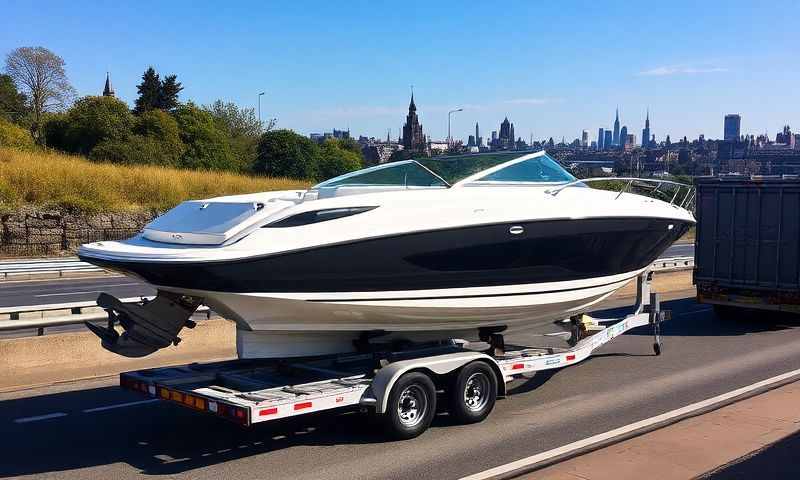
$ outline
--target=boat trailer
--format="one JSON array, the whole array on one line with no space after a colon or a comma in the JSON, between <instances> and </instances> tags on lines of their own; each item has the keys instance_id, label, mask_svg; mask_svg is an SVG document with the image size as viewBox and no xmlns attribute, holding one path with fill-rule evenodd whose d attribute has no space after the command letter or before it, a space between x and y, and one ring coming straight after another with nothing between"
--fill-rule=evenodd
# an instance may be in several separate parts
<instances>
[{"instance_id":1,"label":"boat trailer","mask_svg":"<svg viewBox=\"0 0 800 480\"><path fill-rule=\"evenodd\" d=\"M654 336L653 350L657 356L662 352L660 323L670 318L667 312L661 310L658 294L650 292L651 272L645 272L637 277L637 296L634 312L624 318L600 319L583 316L569 320L577 326L572 347L564 349L508 346L499 331L485 332L483 346L455 340L416 344L400 351L374 351L301 359L252 359L151 369L124 373L120 377L121 386L157 398L230 420L244 426L317 412L347 408L365 410L383 417L388 431L396 438L411 438L420 434L428 427L436 410L437 397L446 400L446 408L461 424L481 421L490 413L496 398L507 395L506 383L528 374L573 365L589 357L593 351L633 328L650 325ZM125 341L121 336L115 345L123 345Z\"/></svg>"}]
</instances>

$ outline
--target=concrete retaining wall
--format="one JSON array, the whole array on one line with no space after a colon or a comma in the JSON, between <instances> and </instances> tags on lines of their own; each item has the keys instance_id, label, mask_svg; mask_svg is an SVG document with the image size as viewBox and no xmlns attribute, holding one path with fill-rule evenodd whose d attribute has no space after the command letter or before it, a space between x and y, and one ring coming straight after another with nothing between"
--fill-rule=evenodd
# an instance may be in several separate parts
<instances>
[{"instance_id":1,"label":"concrete retaining wall","mask_svg":"<svg viewBox=\"0 0 800 480\"><path fill-rule=\"evenodd\" d=\"M107 351L101 347L99 338L89 332L69 333L0 340L0 391L16 389L26 386L117 374L122 372L146 368L234 358L236 354L235 339L235 323L221 318L201 322L193 329L183 329L180 335L183 341L177 346L168 347L144 358L130 359Z\"/></svg>"},{"instance_id":2,"label":"concrete retaining wall","mask_svg":"<svg viewBox=\"0 0 800 480\"><path fill-rule=\"evenodd\" d=\"M26 206L13 213L0 215L0 255L16 256L33 255L53 255L74 253L80 244L95 241L120 239L129 237L141 230L143 226L156 216L156 212L134 212L83 214L54 209L42 209Z\"/></svg>"}]
</instances>

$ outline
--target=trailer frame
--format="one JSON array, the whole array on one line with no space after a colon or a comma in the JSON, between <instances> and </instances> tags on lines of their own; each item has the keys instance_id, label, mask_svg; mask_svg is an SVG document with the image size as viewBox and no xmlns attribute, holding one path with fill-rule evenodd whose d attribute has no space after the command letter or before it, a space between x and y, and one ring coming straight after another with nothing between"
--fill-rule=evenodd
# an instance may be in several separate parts
<instances>
[{"instance_id":1,"label":"trailer frame","mask_svg":"<svg viewBox=\"0 0 800 480\"><path fill-rule=\"evenodd\" d=\"M651 273L647 270L637 277L637 294L634 312L622 318L596 319L583 314L566 320L573 326L574 347L561 349L546 347L524 346L507 348L500 332L486 335L486 345L477 345L451 339L414 345L398 351L386 350L323 356L312 358L240 360L149 369L122 373L119 378L121 387L227 419L244 426L319 412L350 408L371 410L380 416L390 410L387 404L393 388L403 376L418 371L432 379L440 392L461 369L475 362L485 362L495 374L497 387L496 397L507 396L506 383L527 374L574 365L586 359L597 349L633 328L649 325L653 328L655 355L661 354L660 323L669 319L668 312L662 311L658 294L650 292Z\"/></svg>"}]
</instances>

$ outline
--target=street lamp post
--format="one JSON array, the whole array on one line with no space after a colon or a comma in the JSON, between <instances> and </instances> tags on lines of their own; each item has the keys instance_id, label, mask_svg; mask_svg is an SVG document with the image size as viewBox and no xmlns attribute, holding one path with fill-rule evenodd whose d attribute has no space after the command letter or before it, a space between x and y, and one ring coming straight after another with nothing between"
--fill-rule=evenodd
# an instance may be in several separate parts
<instances>
[{"instance_id":1,"label":"street lamp post","mask_svg":"<svg viewBox=\"0 0 800 480\"><path fill-rule=\"evenodd\" d=\"M456 112L460 112L463 111L463 108L457 108L459 109L455 109L448 112L448 147L452 147L451 126L451 114Z\"/></svg>"},{"instance_id":2,"label":"street lamp post","mask_svg":"<svg viewBox=\"0 0 800 480\"><path fill-rule=\"evenodd\" d=\"M264 92L260 92L258 95L258 117L259 125L261 128L261 96L262 96L266 93Z\"/></svg>"}]
</instances>

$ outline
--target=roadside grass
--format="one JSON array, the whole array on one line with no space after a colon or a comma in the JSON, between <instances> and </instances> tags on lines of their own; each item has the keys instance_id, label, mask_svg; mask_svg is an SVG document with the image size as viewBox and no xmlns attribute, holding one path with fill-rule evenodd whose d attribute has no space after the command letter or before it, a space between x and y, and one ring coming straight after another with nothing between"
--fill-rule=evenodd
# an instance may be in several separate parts
<instances>
[{"instance_id":1,"label":"roadside grass","mask_svg":"<svg viewBox=\"0 0 800 480\"><path fill-rule=\"evenodd\" d=\"M308 183L292 179L252 176L223 172L183 170L153 166L137 166L117 165L91 162L82 157L38 150L29 151L0 147L0 212L10 213L24 205L32 205L62 208L90 213L140 210L163 211L185 200L264 191L306 188Z\"/></svg>"}]
</instances>

